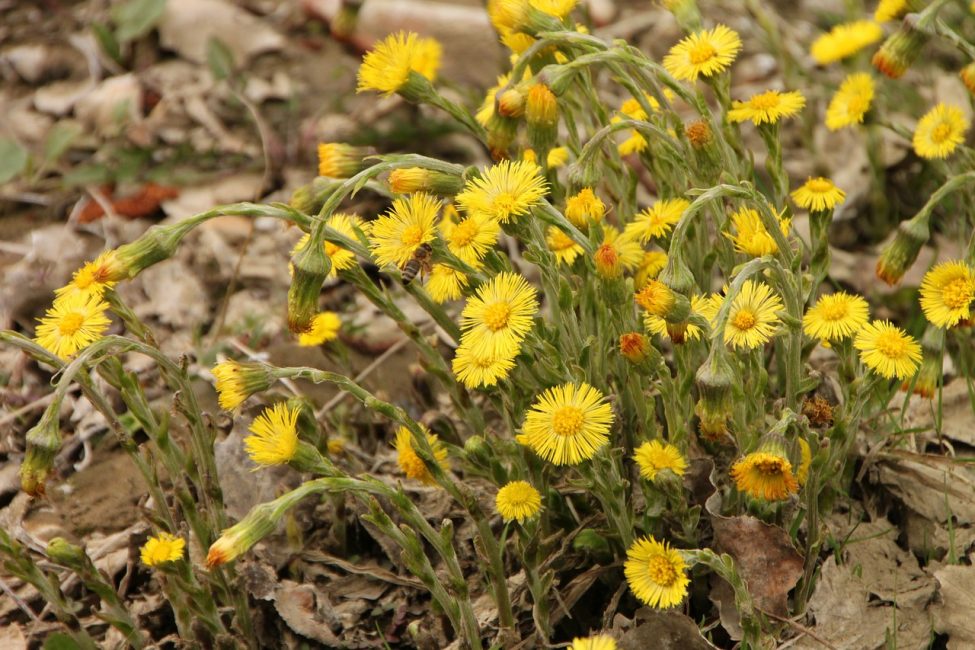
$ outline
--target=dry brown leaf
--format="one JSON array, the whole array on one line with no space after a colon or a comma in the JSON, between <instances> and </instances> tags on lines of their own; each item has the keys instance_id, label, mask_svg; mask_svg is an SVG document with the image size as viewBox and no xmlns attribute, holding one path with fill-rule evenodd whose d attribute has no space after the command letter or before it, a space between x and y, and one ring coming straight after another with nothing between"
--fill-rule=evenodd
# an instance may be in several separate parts
<instances>
[{"instance_id":1,"label":"dry brown leaf","mask_svg":"<svg viewBox=\"0 0 975 650\"><path fill-rule=\"evenodd\" d=\"M952 463L950 459L903 453L883 455L875 465L877 480L898 499L914 511L933 521L943 523L952 515L958 523L966 524L975 522L975 483L969 470Z\"/></svg>"},{"instance_id":2,"label":"dry brown leaf","mask_svg":"<svg viewBox=\"0 0 975 650\"><path fill-rule=\"evenodd\" d=\"M163 46L176 51L184 58L200 63L207 62L207 44L211 37L218 37L232 52L237 65L246 65L250 59L258 54L283 48L286 42L284 37L271 27L268 21L259 19L241 8L223 0L168 0L158 26L160 41Z\"/></svg>"},{"instance_id":3,"label":"dry brown leaf","mask_svg":"<svg viewBox=\"0 0 975 650\"><path fill-rule=\"evenodd\" d=\"M338 628L338 622L332 619L331 606L326 596L311 585L297 583L286 580L281 582L275 594L275 608L282 618L293 631L305 637L333 647L344 647L342 641L335 635L330 624L334 624Z\"/></svg>"},{"instance_id":4,"label":"dry brown leaf","mask_svg":"<svg viewBox=\"0 0 975 650\"><path fill-rule=\"evenodd\" d=\"M662 611L644 607L636 612L632 620L627 619L621 615L617 615L613 624L613 635L617 637L619 650L645 650L651 648L655 650L714 650L714 646L702 637L696 623L684 614L674 610Z\"/></svg>"},{"instance_id":5,"label":"dry brown leaf","mask_svg":"<svg viewBox=\"0 0 975 650\"><path fill-rule=\"evenodd\" d=\"M972 606L975 601L975 566L949 565L933 572L938 582L940 599L931 609L935 631L949 635L948 646L949 650L961 650L975 647L975 619L972 615Z\"/></svg>"}]
</instances>

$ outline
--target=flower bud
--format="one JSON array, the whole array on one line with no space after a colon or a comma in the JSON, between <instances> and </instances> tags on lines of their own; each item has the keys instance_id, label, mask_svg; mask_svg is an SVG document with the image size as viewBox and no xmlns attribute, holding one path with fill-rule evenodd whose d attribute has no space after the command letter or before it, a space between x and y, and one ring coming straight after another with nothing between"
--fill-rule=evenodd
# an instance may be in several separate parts
<instances>
[{"instance_id":1,"label":"flower bud","mask_svg":"<svg viewBox=\"0 0 975 650\"><path fill-rule=\"evenodd\" d=\"M694 411L699 419L699 433L706 439L714 441L724 440L729 436L728 421L732 417L733 403L733 387L738 380L734 369L730 362L727 350L722 346L713 346L708 358L696 372L695 383L699 398Z\"/></svg>"},{"instance_id":2,"label":"flower bud","mask_svg":"<svg viewBox=\"0 0 975 650\"><path fill-rule=\"evenodd\" d=\"M491 451L490 446L482 436L478 435L474 435L467 439L464 444L464 454L469 461L477 465L488 465L491 460Z\"/></svg>"},{"instance_id":3,"label":"flower bud","mask_svg":"<svg viewBox=\"0 0 975 650\"><path fill-rule=\"evenodd\" d=\"M557 137L558 115L558 105L556 97L546 85L539 83L532 86L528 93L525 110L525 115L528 126L529 137L534 147L540 150L547 150L551 148Z\"/></svg>"},{"instance_id":4,"label":"flower bud","mask_svg":"<svg viewBox=\"0 0 975 650\"><path fill-rule=\"evenodd\" d=\"M683 31L691 33L698 31L702 28L702 18L696 0L663 0L663 4L666 9L672 13L677 23Z\"/></svg>"},{"instance_id":5,"label":"flower bud","mask_svg":"<svg viewBox=\"0 0 975 650\"><path fill-rule=\"evenodd\" d=\"M594 263L597 274L604 279L615 279L621 277L623 271L622 264L617 251L611 242L605 242L598 247L594 253Z\"/></svg>"},{"instance_id":6,"label":"flower bud","mask_svg":"<svg viewBox=\"0 0 975 650\"><path fill-rule=\"evenodd\" d=\"M899 224L894 239L884 248L877 263L876 272L877 276L889 285L893 285L900 281L907 269L914 263L922 247L928 240L930 236L930 226L927 218L920 219L916 217Z\"/></svg>"},{"instance_id":7,"label":"flower bud","mask_svg":"<svg viewBox=\"0 0 975 650\"><path fill-rule=\"evenodd\" d=\"M206 560L206 567L211 568L222 565L234 560L251 548L274 530L280 517L275 511L276 502L272 501L254 507L242 520L235 525L223 531L220 537L210 546Z\"/></svg>"},{"instance_id":8,"label":"flower bud","mask_svg":"<svg viewBox=\"0 0 975 650\"><path fill-rule=\"evenodd\" d=\"M965 86L971 93L975 94L975 61L962 68L959 74Z\"/></svg>"},{"instance_id":9,"label":"flower bud","mask_svg":"<svg viewBox=\"0 0 975 650\"><path fill-rule=\"evenodd\" d=\"M119 277L110 277L112 281L133 278L146 268L171 257L175 254L179 243L189 230L188 226L178 223L166 226L157 224L151 227L141 236L134 241L116 248L115 257L119 266L114 271L119 273Z\"/></svg>"},{"instance_id":10,"label":"flower bud","mask_svg":"<svg viewBox=\"0 0 975 650\"><path fill-rule=\"evenodd\" d=\"M638 332L628 332L620 335L619 346L620 353L629 361L634 364L639 364L643 362L648 358L649 350L649 342L646 336Z\"/></svg>"},{"instance_id":11,"label":"flower bud","mask_svg":"<svg viewBox=\"0 0 975 650\"><path fill-rule=\"evenodd\" d=\"M46 480L52 470L55 458L61 447L62 439L59 423L60 400L56 400L46 408L39 422L30 429L26 435L27 449L25 457L20 467L21 486L24 491L31 496L40 496L44 494Z\"/></svg>"},{"instance_id":12,"label":"flower bud","mask_svg":"<svg viewBox=\"0 0 975 650\"><path fill-rule=\"evenodd\" d=\"M497 161L509 158L509 150L517 134L517 120L499 115L498 113L494 113L488 120L485 128L487 132L487 143L493 160Z\"/></svg>"},{"instance_id":13,"label":"flower bud","mask_svg":"<svg viewBox=\"0 0 975 650\"><path fill-rule=\"evenodd\" d=\"M916 377L904 381L901 390L910 390L913 382L913 393L930 400L935 396L939 383L942 379L943 373L943 355L945 330L929 324L921 340L922 354L922 361Z\"/></svg>"},{"instance_id":14,"label":"flower bud","mask_svg":"<svg viewBox=\"0 0 975 650\"><path fill-rule=\"evenodd\" d=\"M210 370L216 379L216 389L218 393L220 406L226 410L233 410L237 408L250 396L268 389L273 381L273 376L269 367L260 363L240 362L230 360L219 363Z\"/></svg>"},{"instance_id":15,"label":"flower bud","mask_svg":"<svg viewBox=\"0 0 975 650\"><path fill-rule=\"evenodd\" d=\"M79 567L83 565L86 555L84 549L69 542L63 538L59 537L55 537L50 540L45 551L48 557L55 562L62 565L70 567Z\"/></svg>"},{"instance_id":16,"label":"flower bud","mask_svg":"<svg viewBox=\"0 0 975 650\"><path fill-rule=\"evenodd\" d=\"M903 21L898 31L888 37L881 47L873 56L872 63L877 70L888 77L894 79L901 77L912 64L916 61L928 39L927 35L916 27L916 14L909 14Z\"/></svg>"},{"instance_id":17,"label":"flower bud","mask_svg":"<svg viewBox=\"0 0 975 650\"><path fill-rule=\"evenodd\" d=\"M456 194L462 189L464 182L461 177L443 172L418 167L394 169L390 174L388 181L392 192L399 194L405 194L419 192L425 192L441 196L452 196Z\"/></svg>"},{"instance_id":18,"label":"flower bud","mask_svg":"<svg viewBox=\"0 0 975 650\"><path fill-rule=\"evenodd\" d=\"M292 194L288 202L289 206L307 215L315 215L320 211L322 206L335 190L338 182L332 179L319 176L313 179L311 183L298 187Z\"/></svg>"},{"instance_id":19,"label":"flower bud","mask_svg":"<svg viewBox=\"0 0 975 650\"><path fill-rule=\"evenodd\" d=\"M292 259L293 275L288 294L288 325L291 332L299 334L310 331L315 316L319 313L318 302L321 289L331 269L331 263L322 245L313 246L313 236L305 245L296 250Z\"/></svg>"},{"instance_id":20,"label":"flower bud","mask_svg":"<svg viewBox=\"0 0 975 650\"><path fill-rule=\"evenodd\" d=\"M349 178L371 166L364 158L375 154L374 150L368 147L358 147L343 143L320 143L318 146L319 176L342 179Z\"/></svg>"},{"instance_id":21,"label":"flower bud","mask_svg":"<svg viewBox=\"0 0 975 650\"><path fill-rule=\"evenodd\" d=\"M518 118L525 114L525 110L526 96L520 88L516 87L504 91L498 96L497 103L497 110L499 115L510 118Z\"/></svg>"}]
</instances>

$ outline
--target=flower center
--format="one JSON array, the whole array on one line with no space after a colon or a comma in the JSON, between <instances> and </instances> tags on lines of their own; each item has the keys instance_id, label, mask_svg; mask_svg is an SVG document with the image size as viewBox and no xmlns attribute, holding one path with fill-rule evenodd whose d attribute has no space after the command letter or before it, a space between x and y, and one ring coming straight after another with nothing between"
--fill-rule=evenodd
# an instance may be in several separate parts
<instances>
[{"instance_id":1,"label":"flower center","mask_svg":"<svg viewBox=\"0 0 975 650\"><path fill-rule=\"evenodd\" d=\"M670 587L676 582L678 577L677 572L672 563L664 556L657 555L650 558L647 565L647 570L651 581L658 585L665 587Z\"/></svg>"},{"instance_id":2,"label":"flower center","mask_svg":"<svg viewBox=\"0 0 975 650\"><path fill-rule=\"evenodd\" d=\"M952 309L959 309L964 307L970 303L972 299L973 289L972 284L963 278L957 278L946 285L942 290L942 296L944 304Z\"/></svg>"},{"instance_id":3,"label":"flower center","mask_svg":"<svg viewBox=\"0 0 975 650\"><path fill-rule=\"evenodd\" d=\"M849 99L847 106L847 113L854 115L861 115L866 112L869 107L870 100L862 95L857 95Z\"/></svg>"},{"instance_id":4,"label":"flower center","mask_svg":"<svg viewBox=\"0 0 975 650\"><path fill-rule=\"evenodd\" d=\"M773 91L767 91L749 99L749 104L752 109L759 110L768 110L776 107L779 103L779 97L777 92Z\"/></svg>"},{"instance_id":5,"label":"flower center","mask_svg":"<svg viewBox=\"0 0 975 650\"><path fill-rule=\"evenodd\" d=\"M505 219L514 212L517 202L516 197L507 192L501 192L494 197L493 204L494 210L498 218Z\"/></svg>"},{"instance_id":6,"label":"flower center","mask_svg":"<svg viewBox=\"0 0 975 650\"><path fill-rule=\"evenodd\" d=\"M612 267L616 265L618 261L618 256L615 250L611 244L603 243L595 253L595 258L596 264L605 267Z\"/></svg>"},{"instance_id":7,"label":"flower center","mask_svg":"<svg viewBox=\"0 0 975 650\"><path fill-rule=\"evenodd\" d=\"M70 336L76 333L82 326L84 322L84 316L77 312L73 312L64 315L60 320L58 325L61 335L66 336Z\"/></svg>"},{"instance_id":8,"label":"flower center","mask_svg":"<svg viewBox=\"0 0 975 650\"><path fill-rule=\"evenodd\" d=\"M848 314L847 304L839 301L833 301L823 304L822 315L825 320L832 321L836 321L844 319Z\"/></svg>"},{"instance_id":9,"label":"flower center","mask_svg":"<svg viewBox=\"0 0 975 650\"><path fill-rule=\"evenodd\" d=\"M423 241L423 229L417 225L410 225L404 229L401 236L401 240L404 245L411 246L417 246Z\"/></svg>"},{"instance_id":10,"label":"flower center","mask_svg":"<svg viewBox=\"0 0 975 650\"><path fill-rule=\"evenodd\" d=\"M449 238L452 246L457 247L462 247L471 243L475 238L478 229L477 224L470 219L466 219L454 227Z\"/></svg>"},{"instance_id":11,"label":"flower center","mask_svg":"<svg viewBox=\"0 0 975 650\"><path fill-rule=\"evenodd\" d=\"M760 459L755 461L754 468L760 473L765 476L774 477L782 475L784 470L782 460L777 458L771 458L769 459Z\"/></svg>"},{"instance_id":12,"label":"flower center","mask_svg":"<svg viewBox=\"0 0 975 650\"><path fill-rule=\"evenodd\" d=\"M492 331L497 331L505 328L508 324L511 313L511 308L509 304L505 302L497 302L486 307L483 318L486 325Z\"/></svg>"},{"instance_id":13,"label":"flower center","mask_svg":"<svg viewBox=\"0 0 975 650\"><path fill-rule=\"evenodd\" d=\"M427 469L421 458L411 450L405 451L400 455L399 462L405 474L410 478L418 478L422 477L426 474Z\"/></svg>"},{"instance_id":14,"label":"flower center","mask_svg":"<svg viewBox=\"0 0 975 650\"><path fill-rule=\"evenodd\" d=\"M931 131L931 138L934 143L940 144L948 140L952 132L951 125L942 121Z\"/></svg>"},{"instance_id":15,"label":"flower center","mask_svg":"<svg viewBox=\"0 0 975 650\"><path fill-rule=\"evenodd\" d=\"M755 316L751 311L742 309L738 311L732 319L732 325L739 330L748 330L755 326L757 320Z\"/></svg>"},{"instance_id":16,"label":"flower center","mask_svg":"<svg viewBox=\"0 0 975 650\"><path fill-rule=\"evenodd\" d=\"M716 55L717 51L709 42L700 42L691 47L688 53L690 62L695 65L699 65L708 61Z\"/></svg>"},{"instance_id":17,"label":"flower center","mask_svg":"<svg viewBox=\"0 0 975 650\"><path fill-rule=\"evenodd\" d=\"M821 178L817 178L808 181L806 184L806 188L811 192L818 194L823 194L828 192L833 188L833 184L829 180Z\"/></svg>"},{"instance_id":18,"label":"flower center","mask_svg":"<svg viewBox=\"0 0 975 650\"><path fill-rule=\"evenodd\" d=\"M342 249L337 245L333 243L329 242L324 242L324 249L327 256L332 257Z\"/></svg>"},{"instance_id":19,"label":"flower center","mask_svg":"<svg viewBox=\"0 0 975 650\"><path fill-rule=\"evenodd\" d=\"M584 420L584 415L582 410L574 406L568 405L559 408L553 413L552 420L552 427L555 433L561 436L569 437L577 435L582 431Z\"/></svg>"},{"instance_id":20,"label":"flower center","mask_svg":"<svg viewBox=\"0 0 975 650\"><path fill-rule=\"evenodd\" d=\"M907 341L896 332L882 332L877 338L875 344L876 349L884 356L893 359L904 357L907 347Z\"/></svg>"}]
</instances>

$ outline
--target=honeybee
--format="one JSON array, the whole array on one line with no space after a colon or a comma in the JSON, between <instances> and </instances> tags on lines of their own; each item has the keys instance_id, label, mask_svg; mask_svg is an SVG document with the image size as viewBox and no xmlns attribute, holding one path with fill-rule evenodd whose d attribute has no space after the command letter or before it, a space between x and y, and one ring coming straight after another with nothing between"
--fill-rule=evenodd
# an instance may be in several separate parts
<instances>
[{"instance_id":1,"label":"honeybee","mask_svg":"<svg viewBox=\"0 0 975 650\"><path fill-rule=\"evenodd\" d=\"M418 274L425 275L430 272L432 265L432 246L428 243L423 243L417 249L413 256L401 269L401 274L404 285L408 285L415 279Z\"/></svg>"}]
</instances>

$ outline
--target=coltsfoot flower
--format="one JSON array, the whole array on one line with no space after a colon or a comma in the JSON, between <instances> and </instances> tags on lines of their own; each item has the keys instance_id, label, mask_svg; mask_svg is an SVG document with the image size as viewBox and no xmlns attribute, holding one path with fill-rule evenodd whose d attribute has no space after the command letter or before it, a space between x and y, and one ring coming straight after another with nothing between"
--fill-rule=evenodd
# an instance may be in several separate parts
<instances>
[{"instance_id":1,"label":"coltsfoot flower","mask_svg":"<svg viewBox=\"0 0 975 650\"><path fill-rule=\"evenodd\" d=\"M855 73L847 76L831 99L827 109L825 122L828 129L834 131L844 127L862 124L866 115L870 108L875 94L875 83L869 74L863 73Z\"/></svg>"},{"instance_id":2,"label":"coltsfoot flower","mask_svg":"<svg viewBox=\"0 0 975 650\"><path fill-rule=\"evenodd\" d=\"M319 176L342 179L351 177L368 167L369 163L364 159L375 153L370 147L359 147L343 143L320 143L317 148Z\"/></svg>"},{"instance_id":3,"label":"coltsfoot flower","mask_svg":"<svg viewBox=\"0 0 975 650\"><path fill-rule=\"evenodd\" d=\"M55 300L51 308L47 310L45 317L41 318L35 332L35 342L39 345L58 357L65 360L103 337L111 322L105 313L110 306L102 300L100 293L81 292L66 293Z\"/></svg>"},{"instance_id":4,"label":"coltsfoot flower","mask_svg":"<svg viewBox=\"0 0 975 650\"><path fill-rule=\"evenodd\" d=\"M731 215L731 221L735 230L734 234L725 234L734 244L736 251L755 257L775 254L778 250L778 246L775 240L765 227L757 210L750 208L742 208ZM791 220L782 217L784 210L775 215L783 236L788 236L791 225Z\"/></svg>"},{"instance_id":5,"label":"coltsfoot flower","mask_svg":"<svg viewBox=\"0 0 975 650\"><path fill-rule=\"evenodd\" d=\"M635 296L636 303L641 307L649 314L664 319L669 315L676 301L675 293L665 284L658 280L650 280Z\"/></svg>"},{"instance_id":6,"label":"coltsfoot flower","mask_svg":"<svg viewBox=\"0 0 975 650\"><path fill-rule=\"evenodd\" d=\"M642 443L636 450L633 457L638 466L641 476L647 480L654 481L660 473L669 470L678 477L683 476L687 468L687 461L678 449L674 445L656 440Z\"/></svg>"},{"instance_id":7,"label":"coltsfoot flower","mask_svg":"<svg viewBox=\"0 0 975 650\"><path fill-rule=\"evenodd\" d=\"M751 453L738 460L732 467L730 473L739 491L753 498L769 501L785 500L798 491L799 486L791 463L783 451L771 447L766 450Z\"/></svg>"},{"instance_id":8,"label":"coltsfoot flower","mask_svg":"<svg viewBox=\"0 0 975 650\"><path fill-rule=\"evenodd\" d=\"M337 244L327 241L323 241L324 250L331 263L329 277L335 277L338 271L348 269L356 264L356 255L351 251ZM326 219L326 225L353 241L357 240L355 229L363 226L361 219L356 215L341 213L335 213ZM310 241L310 234L305 234L296 244L291 253L292 258Z\"/></svg>"},{"instance_id":9,"label":"coltsfoot flower","mask_svg":"<svg viewBox=\"0 0 975 650\"><path fill-rule=\"evenodd\" d=\"M797 115L805 105L806 100L800 91L783 92L770 90L753 96L744 102L734 101L731 109L728 113L728 119L733 122L751 121L755 125L777 123L780 119Z\"/></svg>"},{"instance_id":10,"label":"coltsfoot flower","mask_svg":"<svg viewBox=\"0 0 975 650\"><path fill-rule=\"evenodd\" d=\"M497 356L491 353L475 352L471 345L463 344L457 348L452 364L452 368L455 375L469 390L481 387L494 386L499 381L507 377L515 365L513 356Z\"/></svg>"},{"instance_id":11,"label":"coltsfoot flower","mask_svg":"<svg viewBox=\"0 0 975 650\"><path fill-rule=\"evenodd\" d=\"M860 358L867 367L888 379L907 379L914 374L922 357L921 347L915 339L899 328L887 321L874 321L864 326L857 335L853 345L860 351Z\"/></svg>"},{"instance_id":12,"label":"coltsfoot flower","mask_svg":"<svg viewBox=\"0 0 975 650\"><path fill-rule=\"evenodd\" d=\"M140 550L140 557L143 564L149 567L155 567L182 559L184 555L185 539L163 532L158 535L150 537Z\"/></svg>"},{"instance_id":13,"label":"coltsfoot flower","mask_svg":"<svg viewBox=\"0 0 975 650\"><path fill-rule=\"evenodd\" d=\"M611 636L601 634L584 638L577 638L573 639L572 643L568 650L617 650L617 645L615 640Z\"/></svg>"},{"instance_id":14,"label":"coltsfoot flower","mask_svg":"<svg viewBox=\"0 0 975 650\"><path fill-rule=\"evenodd\" d=\"M735 59L742 46L741 41L737 33L724 25L717 25L714 29L698 31L686 37L673 47L663 60L664 68L678 80L689 81L696 81L699 76L710 77L727 69Z\"/></svg>"},{"instance_id":15,"label":"coltsfoot flower","mask_svg":"<svg viewBox=\"0 0 975 650\"><path fill-rule=\"evenodd\" d=\"M690 299L690 312L704 317L713 323L715 317L720 306L720 300L715 300L716 296L695 294ZM677 333L665 319L647 311L644 315L644 326L651 334L673 339L671 333ZM687 341L699 340L703 332L699 326L693 323L687 323L680 332L680 340L673 341L678 344Z\"/></svg>"},{"instance_id":16,"label":"coltsfoot flower","mask_svg":"<svg viewBox=\"0 0 975 650\"><path fill-rule=\"evenodd\" d=\"M535 289L521 276L511 273L501 273L479 288L475 296L469 299L461 315L461 328L464 332L463 339L476 354L497 358L511 358L516 356L522 341L533 326L533 317L539 308Z\"/></svg>"},{"instance_id":17,"label":"coltsfoot flower","mask_svg":"<svg viewBox=\"0 0 975 650\"><path fill-rule=\"evenodd\" d=\"M124 272L116 258L114 249L101 253L94 261L87 263L74 273L71 280L67 285L56 290L58 298L77 293L88 295L102 296L105 290L114 286L119 278L124 277Z\"/></svg>"},{"instance_id":18,"label":"coltsfoot flower","mask_svg":"<svg viewBox=\"0 0 975 650\"><path fill-rule=\"evenodd\" d=\"M957 147L963 143L968 124L961 110L955 106L939 103L921 118L918 123L913 136L913 147L918 156L928 159L942 159L948 157Z\"/></svg>"},{"instance_id":19,"label":"coltsfoot flower","mask_svg":"<svg viewBox=\"0 0 975 650\"><path fill-rule=\"evenodd\" d=\"M326 311L318 314L312 321L311 329L307 332L299 334L299 345L311 347L321 345L337 338L342 324L341 319L337 313L330 311Z\"/></svg>"},{"instance_id":20,"label":"coltsfoot flower","mask_svg":"<svg viewBox=\"0 0 975 650\"><path fill-rule=\"evenodd\" d=\"M210 370L216 381L216 389L218 393L220 407L229 411L235 410L250 396L270 387L272 379L269 369L263 364L229 360L218 363Z\"/></svg>"},{"instance_id":21,"label":"coltsfoot flower","mask_svg":"<svg viewBox=\"0 0 975 650\"><path fill-rule=\"evenodd\" d=\"M602 200L591 189L587 187L566 199L565 216L575 225L580 228L585 228L590 220L601 221L606 211L606 207Z\"/></svg>"},{"instance_id":22,"label":"coltsfoot flower","mask_svg":"<svg viewBox=\"0 0 975 650\"><path fill-rule=\"evenodd\" d=\"M269 466L286 464L292 460L298 448L297 420L301 409L290 406L285 402L280 402L264 410L250 425L251 434L244 439L245 448L252 461L263 466Z\"/></svg>"},{"instance_id":23,"label":"coltsfoot flower","mask_svg":"<svg viewBox=\"0 0 975 650\"><path fill-rule=\"evenodd\" d=\"M869 321L869 307L867 301L859 296L840 291L821 297L813 307L807 310L803 317L803 331L810 337L830 342L836 342L853 336Z\"/></svg>"},{"instance_id":24,"label":"coltsfoot flower","mask_svg":"<svg viewBox=\"0 0 975 650\"><path fill-rule=\"evenodd\" d=\"M668 259L667 255L664 251L658 250L652 250L644 252L634 278L634 286L638 291L644 287L650 280L655 279L666 266Z\"/></svg>"},{"instance_id":25,"label":"coltsfoot flower","mask_svg":"<svg viewBox=\"0 0 975 650\"><path fill-rule=\"evenodd\" d=\"M831 180L822 177L808 178L803 185L791 193L791 197L799 207L813 211L822 211L831 210L845 199L845 192L837 187Z\"/></svg>"},{"instance_id":26,"label":"coltsfoot flower","mask_svg":"<svg viewBox=\"0 0 975 650\"><path fill-rule=\"evenodd\" d=\"M687 200L679 198L657 201L650 207L638 213L630 223L626 225L625 233L645 245L651 238L663 238L671 231L672 227L678 223L690 204Z\"/></svg>"},{"instance_id":27,"label":"coltsfoot flower","mask_svg":"<svg viewBox=\"0 0 975 650\"><path fill-rule=\"evenodd\" d=\"M500 226L498 222L483 213L474 213L456 222L445 218L440 225L441 236L452 254L465 263L476 268L488 251L492 249L497 242L500 232Z\"/></svg>"},{"instance_id":28,"label":"coltsfoot flower","mask_svg":"<svg viewBox=\"0 0 975 650\"><path fill-rule=\"evenodd\" d=\"M518 437L519 442L529 447L542 458L557 465L575 465L592 458L598 450L609 443L609 431L613 421L612 409L600 391L586 383L576 384L569 383L547 389L537 399L526 415L523 427L523 434Z\"/></svg>"},{"instance_id":29,"label":"coltsfoot flower","mask_svg":"<svg viewBox=\"0 0 975 650\"><path fill-rule=\"evenodd\" d=\"M620 336L619 343L619 348L620 352L626 359L632 363L639 363L645 360L648 356L650 344L646 337L642 334L638 332L626 332Z\"/></svg>"},{"instance_id":30,"label":"coltsfoot flower","mask_svg":"<svg viewBox=\"0 0 975 650\"><path fill-rule=\"evenodd\" d=\"M834 26L829 32L818 37L811 46L811 55L818 64L825 65L844 59L855 54L864 48L880 40L883 36L883 30L877 23L867 20L861 20Z\"/></svg>"},{"instance_id":31,"label":"coltsfoot flower","mask_svg":"<svg viewBox=\"0 0 975 650\"><path fill-rule=\"evenodd\" d=\"M532 207L540 203L547 193L548 187L546 182L539 174L539 168L534 162L505 160L485 170L481 177L472 179L467 182L465 189L456 196L456 203L469 214L483 213L505 224L514 217L520 217L529 213Z\"/></svg>"},{"instance_id":32,"label":"coltsfoot flower","mask_svg":"<svg viewBox=\"0 0 975 650\"><path fill-rule=\"evenodd\" d=\"M397 461L404 474L409 478L421 481L424 485L435 485L436 481L429 469L414 449L411 431L404 426L397 430L395 438L395 446L398 455ZM443 444L436 435L429 432L425 426L421 425L432 450L436 463L444 470L448 469L447 457L448 453Z\"/></svg>"},{"instance_id":33,"label":"coltsfoot flower","mask_svg":"<svg viewBox=\"0 0 975 650\"><path fill-rule=\"evenodd\" d=\"M510 482L503 486L496 495L496 507L497 511L505 522L516 520L521 524L538 514L541 508L541 495L529 482L519 480Z\"/></svg>"},{"instance_id":34,"label":"coltsfoot flower","mask_svg":"<svg viewBox=\"0 0 975 650\"><path fill-rule=\"evenodd\" d=\"M665 542L659 542L652 535L635 541L627 551L627 558L624 564L624 573L630 588L640 601L651 607L662 609L672 607L680 603L687 594L687 587L690 581L685 573L687 566L683 558L677 550L672 548Z\"/></svg>"},{"instance_id":35,"label":"coltsfoot flower","mask_svg":"<svg viewBox=\"0 0 975 650\"><path fill-rule=\"evenodd\" d=\"M434 81L439 68L442 48L436 40L431 38L423 38L414 33L399 32L388 36L366 54L358 71L358 83L357 92L375 90L388 96L404 89L410 81L411 74L415 72L429 81Z\"/></svg>"},{"instance_id":36,"label":"coltsfoot flower","mask_svg":"<svg viewBox=\"0 0 975 650\"><path fill-rule=\"evenodd\" d=\"M571 265L577 257L584 252L584 248L563 231L555 226L548 226L546 237L546 242L549 249L555 256L557 262Z\"/></svg>"},{"instance_id":37,"label":"coltsfoot flower","mask_svg":"<svg viewBox=\"0 0 975 650\"><path fill-rule=\"evenodd\" d=\"M611 279L620 277L624 271L632 271L638 267L643 257L643 249L637 241L631 236L607 225L603 227L603 242L594 253L594 263L597 274L606 279Z\"/></svg>"},{"instance_id":38,"label":"coltsfoot flower","mask_svg":"<svg viewBox=\"0 0 975 650\"><path fill-rule=\"evenodd\" d=\"M424 193L415 193L395 200L390 211L373 222L371 230L371 248L380 266L389 264L401 267L408 263L422 245L432 242L436 236L435 222L440 208L440 201L431 195Z\"/></svg>"},{"instance_id":39,"label":"coltsfoot flower","mask_svg":"<svg viewBox=\"0 0 975 650\"><path fill-rule=\"evenodd\" d=\"M780 323L778 312L784 307L780 298L767 284L746 280L740 292L734 296L724 332L724 341L736 348L752 349L767 343L775 333Z\"/></svg>"},{"instance_id":40,"label":"coltsfoot flower","mask_svg":"<svg viewBox=\"0 0 975 650\"><path fill-rule=\"evenodd\" d=\"M469 280L464 273L446 265L437 263L432 265L429 277L424 285L432 300L439 304L449 301L458 299L462 297L464 288L468 285Z\"/></svg>"},{"instance_id":41,"label":"coltsfoot flower","mask_svg":"<svg viewBox=\"0 0 975 650\"><path fill-rule=\"evenodd\" d=\"M937 265L925 274L920 289L920 304L928 321L938 327L945 328L955 327L961 320L971 318L970 306L975 296L975 273L966 263L959 261L949 261Z\"/></svg>"}]
</instances>

